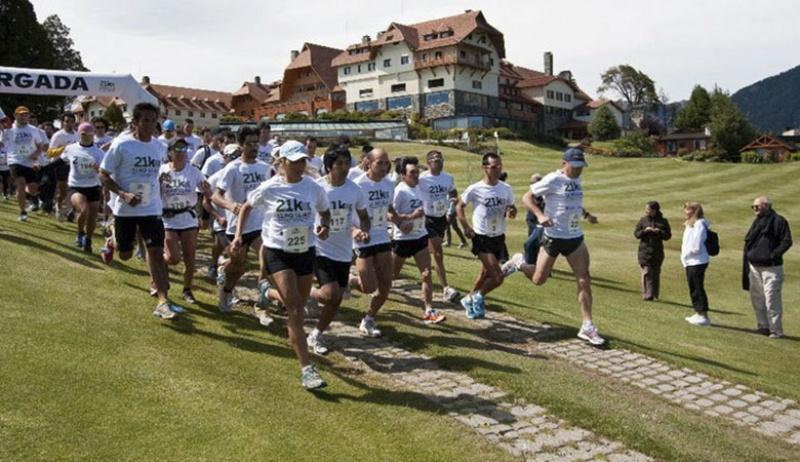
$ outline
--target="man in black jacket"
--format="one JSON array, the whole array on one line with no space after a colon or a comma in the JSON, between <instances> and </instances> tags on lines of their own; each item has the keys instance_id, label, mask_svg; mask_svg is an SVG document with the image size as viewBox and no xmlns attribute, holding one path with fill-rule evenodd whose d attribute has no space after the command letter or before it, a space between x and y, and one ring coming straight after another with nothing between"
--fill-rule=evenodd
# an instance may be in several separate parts
<instances>
[{"instance_id":1,"label":"man in black jacket","mask_svg":"<svg viewBox=\"0 0 800 462\"><path fill-rule=\"evenodd\" d=\"M783 337L781 289L784 277L782 256L792 245L791 234L788 222L773 210L771 200L764 195L754 200L752 208L756 216L745 238L742 281L744 290L749 290L756 317L758 331L773 338Z\"/></svg>"}]
</instances>

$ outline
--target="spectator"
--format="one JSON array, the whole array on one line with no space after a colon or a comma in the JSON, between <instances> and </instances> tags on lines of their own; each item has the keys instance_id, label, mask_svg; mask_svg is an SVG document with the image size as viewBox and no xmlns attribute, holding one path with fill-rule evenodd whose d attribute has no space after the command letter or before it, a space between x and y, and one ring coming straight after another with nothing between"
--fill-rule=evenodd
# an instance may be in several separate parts
<instances>
[{"instance_id":1,"label":"spectator","mask_svg":"<svg viewBox=\"0 0 800 462\"><path fill-rule=\"evenodd\" d=\"M660 280L661 268L664 258L663 242L671 239L671 229L668 221L661 214L659 202L651 201L646 204L645 214L636 225L634 236L640 240L638 252L638 260L642 274L642 296L644 301L658 301L660 293Z\"/></svg>"},{"instance_id":2,"label":"spectator","mask_svg":"<svg viewBox=\"0 0 800 462\"><path fill-rule=\"evenodd\" d=\"M709 257L705 243L707 237L708 227L701 204L694 202L688 202L684 204L685 225L681 249L681 261L685 269L691 299L695 314L684 319L691 324L699 326L710 326L710 321L708 315L708 300L704 285L705 272L708 267Z\"/></svg>"},{"instance_id":3,"label":"spectator","mask_svg":"<svg viewBox=\"0 0 800 462\"><path fill-rule=\"evenodd\" d=\"M528 237L524 245L524 257L527 264L535 265L538 256L541 239L543 235L543 227L539 225L538 220L533 212L528 211L526 217L526 221L528 228ZM531 175L529 184L532 185L543 178L538 172ZM541 197L533 197L541 211L545 209L544 199Z\"/></svg>"},{"instance_id":4,"label":"spectator","mask_svg":"<svg viewBox=\"0 0 800 462\"><path fill-rule=\"evenodd\" d=\"M771 200L764 195L755 199L752 208L756 216L745 238L742 281L744 290L749 290L756 317L758 332L773 338L783 337L782 322L782 308L781 289L784 277L783 266L783 254L793 245L788 221L773 210Z\"/></svg>"}]
</instances>

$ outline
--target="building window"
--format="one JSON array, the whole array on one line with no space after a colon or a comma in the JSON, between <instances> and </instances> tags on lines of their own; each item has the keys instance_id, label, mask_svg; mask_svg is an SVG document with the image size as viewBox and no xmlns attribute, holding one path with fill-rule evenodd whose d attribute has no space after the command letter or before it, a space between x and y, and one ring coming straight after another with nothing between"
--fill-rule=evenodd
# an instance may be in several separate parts
<instances>
[{"instance_id":1,"label":"building window","mask_svg":"<svg viewBox=\"0 0 800 462\"><path fill-rule=\"evenodd\" d=\"M374 71L376 68L376 64L373 62L369 62L367 66L367 71Z\"/></svg>"},{"instance_id":2,"label":"building window","mask_svg":"<svg viewBox=\"0 0 800 462\"><path fill-rule=\"evenodd\" d=\"M397 97L387 98L387 109L391 110L409 108L413 107L413 101L412 96L401 96Z\"/></svg>"},{"instance_id":3,"label":"building window","mask_svg":"<svg viewBox=\"0 0 800 462\"><path fill-rule=\"evenodd\" d=\"M391 92L394 93L401 92L405 92L406 90L406 86L405 82L400 84L395 84L391 85Z\"/></svg>"},{"instance_id":4,"label":"building window","mask_svg":"<svg viewBox=\"0 0 800 462\"><path fill-rule=\"evenodd\" d=\"M371 88L367 88L369 89L362 89L359 91L359 95L361 98L372 97L373 95L373 89Z\"/></svg>"},{"instance_id":5,"label":"building window","mask_svg":"<svg viewBox=\"0 0 800 462\"><path fill-rule=\"evenodd\" d=\"M389 58L383 60L383 66L384 68L391 67L391 59Z\"/></svg>"},{"instance_id":6,"label":"building window","mask_svg":"<svg viewBox=\"0 0 800 462\"><path fill-rule=\"evenodd\" d=\"M350 75L352 71L350 66L348 66L343 69L343 74L346 75Z\"/></svg>"},{"instance_id":7,"label":"building window","mask_svg":"<svg viewBox=\"0 0 800 462\"><path fill-rule=\"evenodd\" d=\"M405 65L409 63L409 56L407 55L402 55L400 59L400 63L401 65Z\"/></svg>"},{"instance_id":8,"label":"building window","mask_svg":"<svg viewBox=\"0 0 800 462\"><path fill-rule=\"evenodd\" d=\"M179 110L175 110L175 114L176 116L180 116L181 115L181 111Z\"/></svg>"},{"instance_id":9,"label":"building window","mask_svg":"<svg viewBox=\"0 0 800 462\"><path fill-rule=\"evenodd\" d=\"M440 79L436 79L428 80L428 88L434 88L443 87L444 85L444 79L442 78L438 78Z\"/></svg>"},{"instance_id":10,"label":"building window","mask_svg":"<svg viewBox=\"0 0 800 462\"><path fill-rule=\"evenodd\" d=\"M571 102L572 98L572 96L568 94L564 94L564 100L567 102Z\"/></svg>"},{"instance_id":11,"label":"building window","mask_svg":"<svg viewBox=\"0 0 800 462\"><path fill-rule=\"evenodd\" d=\"M425 95L425 106L431 106L439 104L449 104L449 92L445 91L439 91L441 92L430 93Z\"/></svg>"},{"instance_id":12,"label":"building window","mask_svg":"<svg viewBox=\"0 0 800 462\"><path fill-rule=\"evenodd\" d=\"M492 68L494 65L494 60L493 58L489 58L489 64Z\"/></svg>"},{"instance_id":13,"label":"building window","mask_svg":"<svg viewBox=\"0 0 800 462\"><path fill-rule=\"evenodd\" d=\"M436 51L435 54L434 58L435 60L439 60L442 59L442 52L440 51Z\"/></svg>"},{"instance_id":14,"label":"building window","mask_svg":"<svg viewBox=\"0 0 800 462\"><path fill-rule=\"evenodd\" d=\"M211 113L211 117L212 119L216 119L217 117L217 113Z\"/></svg>"},{"instance_id":15,"label":"building window","mask_svg":"<svg viewBox=\"0 0 800 462\"><path fill-rule=\"evenodd\" d=\"M425 41L430 41L436 38L436 34L427 34L423 36L424 40Z\"/></svg>"},{"instance_id":16,"label":"building window","mask_svg":"<svg viewBox=\"0 0 800 462\"><path fill-rule=\"evenodd\" d=\"M190 117L194 117L194 115L193 111L188 111L188 116Z\"/></svg>"},{"instance_id":17,"label":"building window","mask_svg":"<svg viewBox=\"0 0 800 462\"><path fill-rule=\"evenodd\" d=\"M502 108L507 108L507 102L505 101L499 101L499 107Z\"/></svg>"},{"instance_id":18,"label":"building window","mask_svg":"<svg viewBox=\"0 0 800 462\"><path fill-rule=\"evenodd\" d=\"M361 73L362 69L361 71L361 65L359 65L361 64L357 65L357 73Z\"/></svg>"},{"instance_id":19,"label":"building window","mask_svg":"<svg viewBox=\"0 0 800 462\"><path fill-rule=\"evenodd\" d=\"M563 94L560 92L556 92L556 100L559 101L563 101Z\"/></svg>"},{"instance_id":20,"label":"building window","mask_svg":"<svg viewBox=\"0 0 800 462\"><path fill-rule=\"evenodd\" d=\"M478 43L485 44L486 42L486 36L484 35L480 35L478 39Z\"/></svg>"},{"instance_id":21,"label":"building window","mask_svg":"<svg viewBox=\"0 0 800 462\"><path fill-rule=\"evenodd\" d=\"M362 112L376 111L379 109L379 105L378 101L369 101L367 102L359 102L355 103L355 110Z\"/></svg>"},{"instance_id":22,"label":"building window","mask_svg":"<svg viewBox=\"0 0 800 462\"><path fill-rule=\"evenodd\" d=\"M422 55L422 59L423 61L427 61L428 57L428 54L427 53L423 53Z\"/></svg>"},{"instance_id":23,"label":"building window","mask_svg":"<svg viewBox=\"0 0 800 462\"><path fill-rule=\"evenodd\" d=\"M548 99L553 99L554 97L554 91L552 90L547 90L546 94Z\"/></svg>"},{"instance_id":24,"label":"building window","mask_svg":"<svg viewBox=\"0 0 800 462\"><path fill-rule=\"evenodd\" d=\"M466 59L466 52L463 50L461 50L459 54L461 59Z\"/></svg>"},{"instance_id":25,"label":"building window","mask_svg":"<svg viewBox=\"0 0 800 462\"><path fill-rule=\"evenodd\" d=\"M449 31L444 31L439 34L439 38L444 38L449 37L453 35L453 32L448 30Z\"/></svg>"},{"instance_id":26,"label":"building window","mask_svg":"<svg viewBox=\"0 0 800 462\"><path fill-rule=\"evenodd\" d=\"M205 118L206 117L206 113L205 112L201 112L200 115L201 118Z\"/></svg>"},{"instance_id":27,"label":"building window","mask_svg":"<svg viewBox=\"0 0 800 462\"><path fill-rule=\"evenodd\" d=\"M472 83L472 88L475 89L482 89L482 82L478 80L473 80Z\"/></svg>"}]
</instances>

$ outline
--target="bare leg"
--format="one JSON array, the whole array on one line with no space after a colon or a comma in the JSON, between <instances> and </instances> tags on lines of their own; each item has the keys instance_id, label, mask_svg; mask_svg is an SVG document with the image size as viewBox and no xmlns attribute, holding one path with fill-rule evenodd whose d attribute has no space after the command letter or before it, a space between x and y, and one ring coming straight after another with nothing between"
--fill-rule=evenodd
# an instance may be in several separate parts
<instances>
[{"instance_id":1,"label":"bare leg","mask_svg":"<svg viewBox=\"0 0 800 462\"><path fill-rule=\"evenodd\" d=\"M164 255L163 257L166 264L170 266L179 264L181 260L180 237L179 233L171 230L165 230Z\"/></svg>"},{"instance_id":2,"label":"bare leg","mask_svg":"<svg viewBox=\"0 0 800 462\"><path fill-rule=\"evenodd\" d=\"M192 230L188 231L185 231L180 235L181 245L183 256L183 260L185 268L184 273L184 289L191 289L195 270L195 265L197 241L197 230Z\"/></svg>"},{"instance_id":3,"label":"bare leg","mask_svg":"<svg viewBox=\"0 0 800 462\"><path fill-rule=\"evenodd\" d=\"M446 271L444 264L442 241L441 237L429 238L428 246L430 254L433 258L438 279L442 288L448 287Z\"/></svg>"},{"instance_id":4,"label":"bare leg","mask_svg":"<svg viewBox=\"0 0 800 462\"><path fill-rule=\"evenodd\" d=\"M284 270L272 275L276 283L276 288L280 294L288 313L288 321L287 325L289 334L289 338L296 356L302 368L310 364L307 342L303 327L304 311L304 307L309 294L312 282L312 275L301 276L297 276L295 272L291 270Z\"/></svg>"},{"instance_id":5,"label":"bare leg","mask_svg":"<svg viewBox=\"0 0 800 462\"><path fill-rule=\"evenodd\" d=\"M311 296L323 307L319 316L316 328L322 333L326 330L335 317L342 300L342 290L336 282L330 282L317 289L315 288L311 290Z\"/></svg>"},{"instance_id":6,"label":"bare leg","mask_svg":"<svg viewBox=\"0 0 800 462\"><path fill-rule=\"evenodd\" d=\"M421 276L422 291L424 296L425 308L427 310L433 308L432 299L432 291L433 287L431 269L431 256L428 249L426 248L414 254L414 259Z\"/></svg>"},{"instance_id":7,"label":"bare leg","mask_svg":"<svg viewBox=\"0 0 800 462\"><path fill-rule=\"evenodd\" d=\"M169 284L167 266L164 259L162 247L147 248L147 257L148 268L151 276L151 280L153 280L157 291L158 299L160 303L166 302L168 298L168 288Z\"/></svg>"},{"instance_id":8,"label":"bare leg","mask_svg":"<svg viewBox=\"0 0 800 462\"><path fill-rule=\"evenodd\" d=\"M588 249L583 242L580 247L570 254L567 259L575 276L577 284L578 301L580 306L582 319L584 322L588 321L592 321L592 303L591 280L589 269L590 263L590 259Z\"/></svg>"},{"instance_id":9,"label":"bare leg","mask_svg":"<svg viewBox=\"0 0 800 462\"><path fill-rule=\"evenodd\" d=\"M521 269L531 280L536 285L542 285L547 281L554 265L557 257L551 256L542 247L539 251L537 262L532 272L533 274L529 275L531 271L530 265L522 265Z\"/></svg>"},{"instance_id":10,"label":"bare leg","mask_svg":"<svg viewBox=\"0 0 800 462\"><path fill-rule=\"evenodd\" d=\"M481 261L482 265L482 269L483 279L482 284L477 288L485 298L492 290L493 290L502 285L503 279L503 274L498 259L494 254L488 253L479 253L478 257Z\"/></svg>"}]
</instances>

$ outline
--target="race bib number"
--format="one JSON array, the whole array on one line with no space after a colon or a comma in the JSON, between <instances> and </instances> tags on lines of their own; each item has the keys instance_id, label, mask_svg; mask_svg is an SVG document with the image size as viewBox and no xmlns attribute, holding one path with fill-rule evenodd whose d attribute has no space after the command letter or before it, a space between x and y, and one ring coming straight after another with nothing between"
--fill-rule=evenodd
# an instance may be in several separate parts
<instances>
[{"instance_id":1,"label":"race bib number","mask_svg":"<svg viewBox=\"0 0 800 462\"><path fill-rule=\"evenodd\" d=\"M410 234L414 234L420 232L424 227L424 218L420 218L418 219L413 220L413 226L411 231Z\"/></svg>"},{"instance_id":2,"label":"race bib number","mask_svg":"<svg viewBox=\"0 0 800 462\"><path fill-rule=\"evenodd\" d=\"M151 202L152 196L152 185L149 183L143 183L131 183L130 188L130 192L139 196L141 201L139 205L146 206Z\"/></svg>"},{"instance_id":3,"label":"race bib number","mask_svg":"<svg viewBox=\"0 0 800 462\"><path fill-rule=\"evenodd\" d=\"M449 200L443 199L434 202L433 206L434 210L434 216L440 217L446 214L448 207Z\"/></svg>"},{"instance_id":4,"label":"race bib number","mask_svg":"<svg viewBox=\"0 0 800 462\"><path fill-rule=\"evenodd\" d=\"M387 224L387 219L388 207L380 207L378 208L372 209L373 213L371 220L371 226L375 228L381 227L385 228Z\"/></svg>"},{"instance_id":5,"label":"race bib number","mask_svg":"<svg viewBox=\"0 0 800 462\"><path fill-rule=\"evenodd\" d=\"M285 229L284 234L283 251L291 253L303 253L307 251L309 247L309 232L307 227L292 227Z\"/></svg>"},{"instance_id":6,"label":"race bib number","mask_svg":"<svg viewBox=\"0 0 800 462\"><path fill-rule=\"evenodd\" d=\"M346 230L350 224L348 218L349 218L348 209L331 209L331 213L330 230L331 233L338 233Z\"/></svg>"},{"instance_id":7,"label":"race bib number","mask_svg":"<svg viewBox=\"0 0 800 462\"><path fill-rule=\"evenodd\" d=\"M77 164L78 173L80 177L91 177L96 171L94 167L94 163L90 161L85 161L79 162Z\"/></svg>"},{"instance_id":8,"label":"race bib number","mask_svg":"<svg viewBox=\"0 0 800 462\"><path fill-rule=\"evenodd\" d=\"M576 213L570 215L568 223L568 229L570 233L575 233L579 231L581 226L580 219L581 219L580 214Z\"/></svg>"},{"instance_id":9,"label":"race bib number","mask_svg":"<svg viewBox=\"0 0 800 462\"><path fill-rule=\"evenodd\" d=\"M495 236L500 234L501 217L497 217L490 218L487 223L488 227L488 236Z\"/></svg>"},{"instance_id":10,"label":"race bib number","mask_svg":"<svg viewBox=\"0 0 800 462\"><path fill-rule=\"evenodd\" d=\"M168 209L182 209L186 208L190 206L189 202L182 196L172 196L167 198L166 203Z\"/></svg>"}]
</instances>

